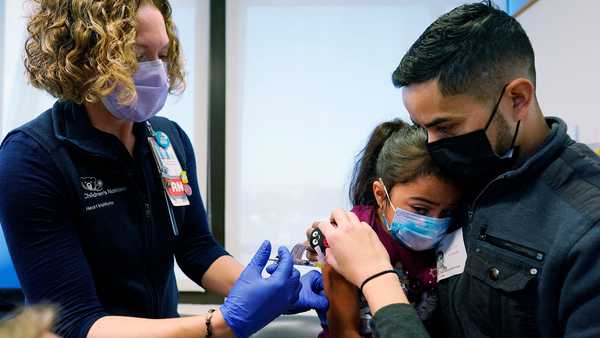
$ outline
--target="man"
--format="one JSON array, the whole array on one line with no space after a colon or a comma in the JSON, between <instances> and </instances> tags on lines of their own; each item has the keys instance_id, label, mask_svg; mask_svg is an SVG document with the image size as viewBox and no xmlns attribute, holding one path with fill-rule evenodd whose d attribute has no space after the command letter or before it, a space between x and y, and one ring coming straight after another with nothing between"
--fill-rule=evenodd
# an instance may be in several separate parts
<instances>
[{"instance_id":1,"label":"man","mask_svg":"<svg viewBox=\"0 0 600 338\"><path fill-rule=\"evenodd\" d=\"M564 122L557 118L545 118L536 97L536 77L533 48L525 32L514 18L485 4L471 4L461 6L442 16L426 29L403 58L393 75L394 85L403 88L403 100L412 120L427 129L430 155L447 173L462 181L470 196L461 227L439 246L453 248L444 253L444 266L450 259L461 268L457 273L439 281L440 310L447 337L600 337L600 291L600 261L597 257L600 249L600 159L589 148L570 139ZM425 336L409 307L397 303L407 303L393 275L385 274L373 279L367 278L389 268L383 262L385 255L373 238L367 227L350 214L336 210L332 217L339 227L326 223L320 225L330 245L327 255L333 266L357 285L364 284L365 297L379 309L374 319L379 337L406 337ZM361 250L354 249L363 242ZM379 255L367 254L371 250Z\"/></svg>"}]
</instances>

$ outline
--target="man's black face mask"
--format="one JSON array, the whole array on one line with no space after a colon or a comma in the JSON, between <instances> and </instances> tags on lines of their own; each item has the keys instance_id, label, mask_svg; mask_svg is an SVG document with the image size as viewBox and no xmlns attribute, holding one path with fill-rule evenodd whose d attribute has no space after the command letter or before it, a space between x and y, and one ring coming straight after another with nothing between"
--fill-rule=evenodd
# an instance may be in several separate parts
<instances>
[{"instance_id":1,"label":"man's black face mask","mask_svg":"<svg viewBox=\"0 0 600 338\"><path fill-rule=\"evenodd\" d=\"M506 84L502 90L501 94L484 128L465 134L453 137L443 139L427 144L428 150L434 161L446 174L460 182L463 182L471 186L474 185L486 184L495 178L495 177L511 168L517 156L518 147L515 149L515 143L520 123L518 122L509 148L504 156L498 156L494 151L486 135L487 130L497 112L498 107L506 89Z\"/></svg>"}]
</instances>

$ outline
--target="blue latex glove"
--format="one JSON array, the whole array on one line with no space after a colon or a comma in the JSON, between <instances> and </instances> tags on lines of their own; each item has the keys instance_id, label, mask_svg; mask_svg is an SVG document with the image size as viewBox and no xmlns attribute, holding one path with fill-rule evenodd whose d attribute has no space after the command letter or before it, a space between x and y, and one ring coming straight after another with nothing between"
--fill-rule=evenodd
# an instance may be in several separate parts
<instances>
[{"instance_id":1,"label":"blue latex glove","mask_svg":"<svg viewBox=\"0 0 600 338\"><path fill-rule=\"evenodd\" d=\"M251 261L242 273L230 292L224 303L220 308L222 314L227 324L238 338L245 338L258 331L277 317L285 312L291 305L297 302L301 286L300 281L300 273L293 266L293 260L289 251L284 247L278 248L278 254L280 261L276 270L272 270L271 277L264 279L261 274L270 257L271 247L270 242L264 241Z\"/></svg>"},{"instance_id":2,"label":"blue latex glove","mask_svg":"<svg viewBox=\"0 0 600 338\"><path fill-rule=\"evenodd\" d=\"M325 316L324 316L329 306L328 300L324 293L322 275L319 271L312 270L301 277L301 281L302 287L298 299L291 307L287 309L286 314L295 314L315 309L319 315L322 323ZM277 264L272 264L267 267L267 272L271 273L277 269Z\"/></svg>"},{"instance_id":3,"label":"blue latex glove","mask_svg":"<svg viewBox=\"0 0 600 338\"><path fill-rule=\"evenodd\" d=\"M327 316L327 311L325 310L318 310L316 311L322 327L326 328L328 327Z\"/></svg>"}]
</instances>

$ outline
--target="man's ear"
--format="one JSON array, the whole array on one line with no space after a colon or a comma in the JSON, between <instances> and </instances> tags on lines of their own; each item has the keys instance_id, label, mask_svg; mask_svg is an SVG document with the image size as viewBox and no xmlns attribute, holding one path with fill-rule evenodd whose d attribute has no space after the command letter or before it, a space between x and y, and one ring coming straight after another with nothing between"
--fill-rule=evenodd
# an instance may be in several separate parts
<instances>
[{"instance_id":1,"label":"man's ear","mask_svg":"<svg viewBox=\"0 0 600 338\"><path fill-rule=\"evenodd\" d=\"M535 88L533 84L530 80L523 78L517 78L508 84L505 92L506 98L511 101L503 107L505 112L512 121L526 120L530 107L534 104L535 96Z\"/></svg>"},{"instance_id":2,"label":"man's ear","mask_svg":"<svg viewBox=\"0 0 600 338\"><path fill-rule=\"evenodd\" d=\"M372 190L373 188L373 195L374 195L378 205L381 208L385 205L386 201L386 196L384 188L384 186L380 180L377 180L373 182Z\"/></svg>"}]
</instances>

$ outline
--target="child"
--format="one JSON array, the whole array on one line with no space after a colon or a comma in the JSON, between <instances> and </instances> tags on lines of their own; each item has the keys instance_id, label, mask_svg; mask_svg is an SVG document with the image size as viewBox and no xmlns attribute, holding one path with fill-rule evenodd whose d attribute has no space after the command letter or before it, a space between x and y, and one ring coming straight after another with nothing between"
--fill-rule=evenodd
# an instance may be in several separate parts
<instances>
[{"instance_id":1,"label":"child","mask_svg":"<svg viewBox=\"0 0 600 338\"><path fill-rule=\"evenodd\" d=\"M354 207L352 210L360 220L371 225L388 252L393 265L400 272L402 285L410 302L414 304L417 312L432 336L437 335L432 320L437 301L436 288L436 260L434 248L444 236L451 225L451 216L460 199L460 189L445 177L433 162L427 150L427 135L423 129L408 125L399 119L380 124L373 132L356 165L350 189L350 197ZM357 289L329 267L325 265L323 273L325 291L330 301L330 307L327 315L328 325L319 336L341 338L372 337L370 326L371 313L366 302Z\"/></svg>"}]
</instances>

